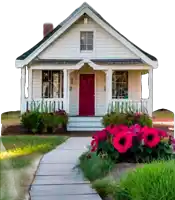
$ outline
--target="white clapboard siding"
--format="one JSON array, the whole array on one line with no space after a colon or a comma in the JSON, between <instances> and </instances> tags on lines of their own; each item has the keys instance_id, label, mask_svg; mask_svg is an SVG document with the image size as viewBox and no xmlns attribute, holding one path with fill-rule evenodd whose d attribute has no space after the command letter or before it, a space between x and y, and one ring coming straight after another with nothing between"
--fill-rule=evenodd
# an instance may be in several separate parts
<instances>
[{"instance_id":1,"label":"white clapboard siding","mask_svg":"<svg viewBox=\"0 0 175 200\"><path fill-rule=\"evenodd\" d=\"M133 70L129 71L128 72L128 87L129 95L129 99L137 100L141 99L142 96L141 91L141 71Z\"/></svg>"},{"instance_id":2,"label":"white clapboard siding","mask_svg":"<svg viewBox=\"0 0 175 200\"><path fill-rule=\"evenodd\" d=\"M40 70L32 70L32 80L33 78L32 83L32 97L33 99L40 98L41 98L42 94L41 95L42 91L41 83L42 81L42 71Z\"/></svg>"},{"instance_id":3,"label":"white clapboard siding","mask_svg":"<svg viewBox=\"0 0 175 200\"><path fill-rule=\"evenodd\" d=\"M70 76L70 86L69 90L70 88L69 101L70 99L69 106L69 110L70 108L69 113L71 115L78 115L79 113L79 109L78 105L79 107L78 97L79 91L78 82L79 82L78 80L79 76L77 72L78 71L75 71L71 73Z\"/></svg>"},{"instance_id":4,"label":"white clapboard siding","mask_svg":"<svg viewBox=\"0 0 175 200\"><path fill-rule=\"evenodd\" d=\"M105 72L101 71L97 71L96 74L96 112L95 112L97 116L101 116L105 114L106 108L106 93L105 89L106 85L105 80L106 82L106 76Z\"/></svg>"},{"instance_id":5,"label":"white clapboard siding","mask_svg":"<svg viewBox=\"0 0 175 200\"><path fill-rule=\"evenodd\" d=\"M63 34L53 43L39 55L40 58L49 59L64 59L68 58L73 59L77 59L88 58L92 59L103 58L101 59L110 58L120 58L118 59L127 58L138 58L135 54L131 52L131 51L115 38L112 36L98 24L96 22L89 18L90 19L87 24L83 24L82 20L76 21L78 22L74 24ZM94 31L94 50L91 52L86 52L82 53L80 50L80 31Z\"/></svg>"}]
</instances>

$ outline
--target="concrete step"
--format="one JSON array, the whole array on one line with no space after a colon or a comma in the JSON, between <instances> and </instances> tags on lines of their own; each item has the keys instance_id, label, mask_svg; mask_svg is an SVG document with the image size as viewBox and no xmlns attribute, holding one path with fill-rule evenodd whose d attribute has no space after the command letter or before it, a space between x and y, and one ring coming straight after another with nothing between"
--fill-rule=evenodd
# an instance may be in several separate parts
<instances>
[{"instance_id":1,"label":"concrete step","mask_svg":"<svg viewBox=\"0 0 175 200\"><path fill-rule=\"evenodd\" d=\"M75 122L69 122L68 126L71 127L103 127L101 123L102 122L98 122L84 121L78 121L80 122L77 121Z\"/></svg>"},{"instance_id":2,"label":"concrete step","mask_svg":"<svg viewBox=\"0 0 175 200\"><path fill-rule=\"evenodd\" d=\"M68 131L98 131L104 128L103 127L103 126L101 122L102 118L103 117L82 117L78 116L76 117L69 117L69 120L67 128Z\"/></svg>"},{"instance_id":3,"label":"concrete step","mask_svg":"<svg viewBox=\"0 0 175 200\"><path fill-rule=\"evenodd\" d=\"M102 130L102 127L69 127L68 125L67 130L70 131L92 131L90 132L94 131L98 131Z\"/></svg>"},{"instance_id":4,"label":"concrete step","mask_svg":"<svg viewBox=\"0 0 175 200\"><path fill-rule=\"evenodd\" d=\"M77 121L78 122L83 121L88 122L86 121L90 121L93 122L91 121L96 122L101 122L102 118L103 117L92 117L94 116L90 117L86 117L77 116L73 117L69 117L69 122L76 122Z\"/></svg>"}]
</instances>

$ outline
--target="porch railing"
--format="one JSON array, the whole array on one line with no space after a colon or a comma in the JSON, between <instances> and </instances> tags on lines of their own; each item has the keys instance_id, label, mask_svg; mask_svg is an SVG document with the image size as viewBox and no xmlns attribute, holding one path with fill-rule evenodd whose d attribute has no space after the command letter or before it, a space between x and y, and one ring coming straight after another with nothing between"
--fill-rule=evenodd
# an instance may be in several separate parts
<instances>
[{"instance_id":1,"label":"porch railing","mask_svg":"<svg viewBox=\"0 0 175 200\"><path fill-rule=\"evenodd\" d=\"M61 99L42 99L30 100L26 99L25 107L25 111L29 110L32 111L36 110L40 112L53 112L59 109L63 109L64 105L63 107L63 98L59 98Z\"/></svg>"},{"instance_id":2,"label":"porch railing","mask_svg":"<svg viewBox=\"0 0 175 200\"><path fill-rule=\"evenodd\" d=\"M143 112L148 113L148 99L133 100L123 99L112 99L111 104L109 104L108 109L108 113L112 112L113 111L124 112L124 113L128 111L132 111L131 110L135 112Z\"/></svg>"}]
</instances>

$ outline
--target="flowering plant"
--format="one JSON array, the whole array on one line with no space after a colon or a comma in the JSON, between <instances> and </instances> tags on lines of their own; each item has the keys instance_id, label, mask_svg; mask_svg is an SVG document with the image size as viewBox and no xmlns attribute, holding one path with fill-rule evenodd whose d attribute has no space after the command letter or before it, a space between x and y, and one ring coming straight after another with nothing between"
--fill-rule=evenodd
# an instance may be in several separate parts
<instances>
[{"instance_id":1,"label":"flowering plant","mask_svg":"<svg viewBox=\"0 0 175 200\"><path fill-rule=\"evenodd\" d=\"M173 149L175 152L175 139L171 136L168 135L165 131L150 127L146 126L141 127L138 123L129 127L125 125L109 125L104 129L95 133L92 137L93 139L91 142L91 151L95 151L99 154L107 153L112 159L118 162L124 161L131 162L142 162L149 161L155 159L159 159L164 158L162 159L170 158L173 154Z\"/></svg>"}]
</instances>

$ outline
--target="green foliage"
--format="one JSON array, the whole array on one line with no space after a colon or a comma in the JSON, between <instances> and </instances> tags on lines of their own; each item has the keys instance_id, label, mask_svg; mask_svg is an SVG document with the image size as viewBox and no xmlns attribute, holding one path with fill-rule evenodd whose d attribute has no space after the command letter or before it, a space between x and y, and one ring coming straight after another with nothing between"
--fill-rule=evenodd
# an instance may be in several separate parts
<instances>
[{"instance_id":1,"label":"green foliage","mask_svg":"<svg viewBox=\"0 0 175 200\"><path fill-rule=\"evenodd\" d=\"M138 124L142 126L142 127L145 126L152 127L152 120L149 116L148 114L144 113L136 113L132 111L124 112L119 112L115 111L117 112L112 112L105 115L102 120L102 124L106 127L109 125L114 124L112 125L117 125L121 124L129 126L136 124Z\"/></svg>"},{"instance_id":2,"label":"green foliage","mask_svg":"<svg viewBox=\"0 0 175 200\"><path fill-rule=\"evenodd\" d=\"M81 168L84 173L85 177L89 179L91 181L93 181L99 178L101 178L108 174L109 171L113 168L114 164L111 159L110 159L106 156L104 156L96 155L96 153L92 153L86 152L80 158L80 163L79 167Z\"/></svg>"},{"instance_id":3,"label":"green foliage","mask_svg":"<svg viewBox=\"0 0 175 200\"><path fill-rule=\"evenodd\" d=\"M140 168L138 168L134 171L128 173L127 175L123 176L115 192L114 199L119 200L117 199L134 200L141 200L139 199L146 200L155 200L160 199L162 200L175 199L175 186L174 188L175 180L175 161L171 160L167 162L163 161L155 162L148 164L147 164Z\"/></svg>"},{"instance_id":4,"label":"green foliage","mask_svg":"<svg viewBox=\"0 0 175 200\"><path fill-rule=\"evenodd\" d=\"M21 124L22 124L24 128L28 130L28 132L37 133L41 133L46 129L51 131L52 132L57 128L60 126L66 126L68 122L68 117L65 111L57 111L53 113L42 113L37 110L35 111L29 111L22 114L21 119Z\"/></svg>"},{"instance_id":5,"label":"green foliage","mask_svg":"<svg viewBox=\"0 0 175 200\"><path fill-rule=\"evenodd\" d=\"M33 133L42 133L44 129L44 123L43 114L37 111L33 111L31 112L26 112L23 114L22 114L21 118L21 122L24 127L25 128L29 131Z\"/></svg>"}]
</instances>

